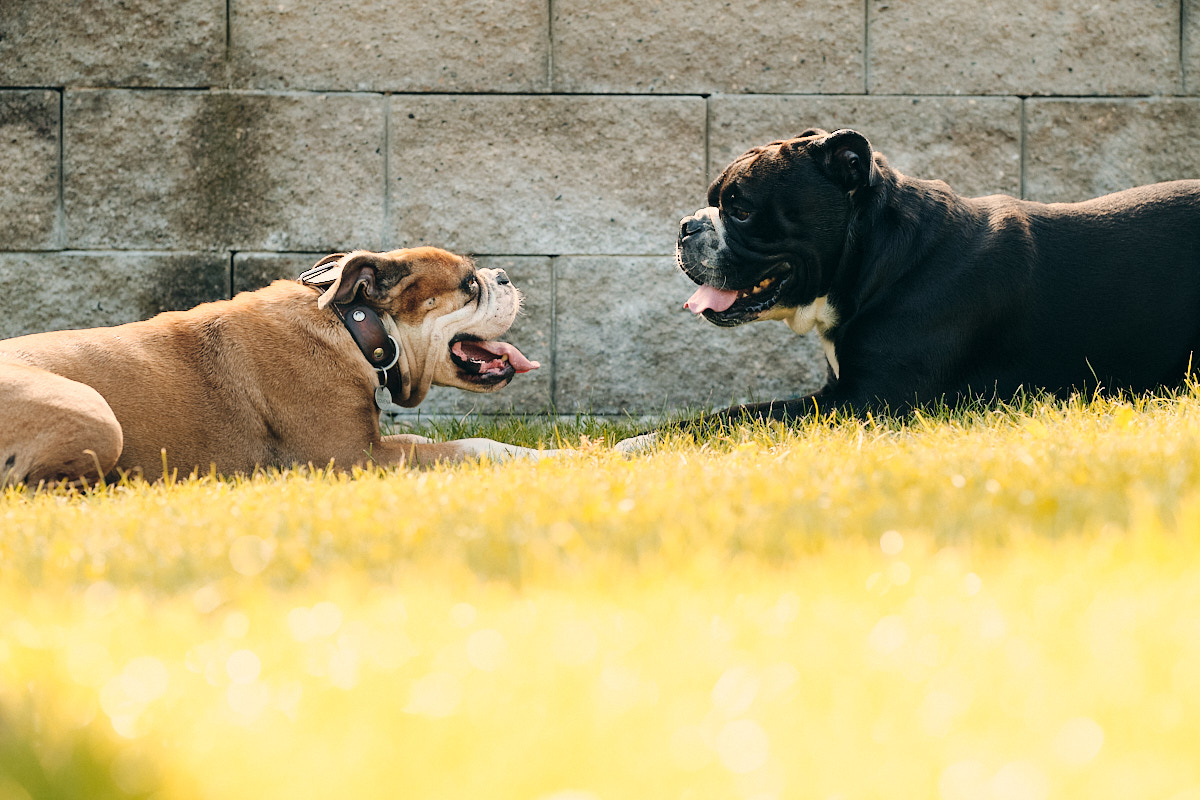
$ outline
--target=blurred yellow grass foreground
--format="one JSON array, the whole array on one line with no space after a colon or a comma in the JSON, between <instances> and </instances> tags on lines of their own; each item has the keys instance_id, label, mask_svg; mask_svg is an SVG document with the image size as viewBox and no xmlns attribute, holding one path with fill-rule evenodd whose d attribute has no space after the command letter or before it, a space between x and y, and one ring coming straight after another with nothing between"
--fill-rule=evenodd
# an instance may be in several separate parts
<instances>
[{"instance_id":1,"label":"blurred yellow grass foreground","mask_svg":"<svg viewBox=\"0 0 1200 800\"><path fill-rule=\"evenodd\" d=\"M584 438L580 454L566 460L331 475L311 470L233 480L194 478L165 485L126 484L89 493L8 491L0 504L0 798L485 798L531 800L874 798L1037 800L1041 798L1200 799L1200 392L1164 399L1053 403L898 422L823 421L789 429L746 426L694 442L675 438L649 454L626 460Z\"/></svg>"}]
</instances>

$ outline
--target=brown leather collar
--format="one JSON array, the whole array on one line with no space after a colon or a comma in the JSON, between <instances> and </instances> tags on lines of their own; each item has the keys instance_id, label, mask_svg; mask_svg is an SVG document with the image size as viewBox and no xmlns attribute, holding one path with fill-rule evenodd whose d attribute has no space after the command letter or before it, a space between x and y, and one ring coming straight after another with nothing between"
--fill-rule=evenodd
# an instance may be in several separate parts
<instances>
[{"instance_id":1,"label":"brown leather collar","mask_svg":"<svg viewBox=\"0 0 1200 800\"><path fill-rule=\"evenodd\" d=\"M407 371L401 368L400 361L403 355L400 345L387 331L377 312L366 304L358 302L357 296L351 303L333 304L332 308L343 323L363 355L376 372L380 387L387 390L387 395L376 389L376 403L381 406L392 402L403 402L411 393L411 382ZM335 256L330 256L302 274L298 281L324 292L337 278L340 267Z\"/></svg>"}]
</instances>

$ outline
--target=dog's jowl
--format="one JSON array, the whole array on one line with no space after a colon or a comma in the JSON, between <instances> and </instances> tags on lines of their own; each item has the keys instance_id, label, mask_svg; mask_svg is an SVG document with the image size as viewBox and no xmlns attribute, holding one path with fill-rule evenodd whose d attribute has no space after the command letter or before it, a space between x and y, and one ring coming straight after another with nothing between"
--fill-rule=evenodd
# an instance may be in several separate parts
<instances>
[{"instance_id":1,"label":"dog's jowl","mask_svg":"<svg viewBox=\"0 0 1200 800\"><path fill-rule=\"evenodd\" d=\"M807 398L732 408L725 413L774 418L798 417L818 408L903 411L916 405L1011 397L1021 388L1064 394L1076 390L1146 390L1181 384L1200 347L1200 180L1182 180L1131 189L1078 204L1044 204L1000 196L961 198L942 182L902 176L857 131L812 131L750 150L730 164L708 189L708 206L681 221L677 244L678 266L699 286L685 306L719 326L733 326L760 320L782 320L798 333L816 330L829 361L828 383Z\"/></svg>"},{"instance_id":2,"label":"dog's jowl","mask_svg":"<svg viewBox=\"0 0 1200 800\"><path fill-rule=\"evenodd\" d=\"M137 470L150 479L161 475L164 461L184 474L214 466L223 473L310 463L321 467L432 461L480 455L536 457L547 454L479 438L438 443L413 435L381 436L378 410L389 401L415 407L435 383L481 393L499 390L519 373L538 368L513 345L496 340L510 328L520 308L520 294L502 270L477 269L471 260L433 247L376 253L361 251L327 257L298 281L277 281L262 290L116 327L42 333L0 341L0 404L6 419L0 437L0 483L91 480Z\"/></svg>"}]
</instances>

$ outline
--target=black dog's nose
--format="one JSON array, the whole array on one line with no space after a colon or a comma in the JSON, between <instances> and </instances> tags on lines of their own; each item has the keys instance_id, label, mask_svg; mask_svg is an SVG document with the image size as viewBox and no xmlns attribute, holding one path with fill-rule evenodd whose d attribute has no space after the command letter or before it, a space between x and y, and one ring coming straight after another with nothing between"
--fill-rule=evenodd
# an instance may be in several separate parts
<instances>
[{"instance_id":1,"label":"black dog's nose","mask_svg":"<svg viewBox=\"0 0 1200 800\"><path fill-rule=\"evenodd\" d=\"M511 282L506 273L503 269L498 269L496 273L496 281L498 285L507 285L511 283Z\"/></svg>"},{"instance_id":2,"label":"black dog's nose","mask_svg":"<svg viewBox=\"0 0 1200 800\"><path fill-rule=\"evenodd\" d=\"M703 228L703 224L696 216L690 216L682 219L681 223L680 238L685 238L699 232Z\"/></svg>"}]
</instances>

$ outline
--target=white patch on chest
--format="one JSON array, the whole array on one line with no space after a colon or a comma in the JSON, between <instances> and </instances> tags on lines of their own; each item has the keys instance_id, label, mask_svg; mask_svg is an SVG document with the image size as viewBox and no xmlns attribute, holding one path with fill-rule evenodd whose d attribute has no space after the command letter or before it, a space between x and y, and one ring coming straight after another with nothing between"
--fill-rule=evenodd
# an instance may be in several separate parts
<instances>
[{"instance_id":1,"label":"white patch on chest","mask_svg":"<svg viewBox=\"0 0 1200 800\"><path fill-rule=\"evenodd\" d=\"M838 322L837 312L827 301L827 297L821 296L809 305L797 308L791 316L784 320L795 333L802 335L815 329L835 378L840 378L840 367L838 362L834 343L826 335Z\"/></svg>"}]
</instances>

